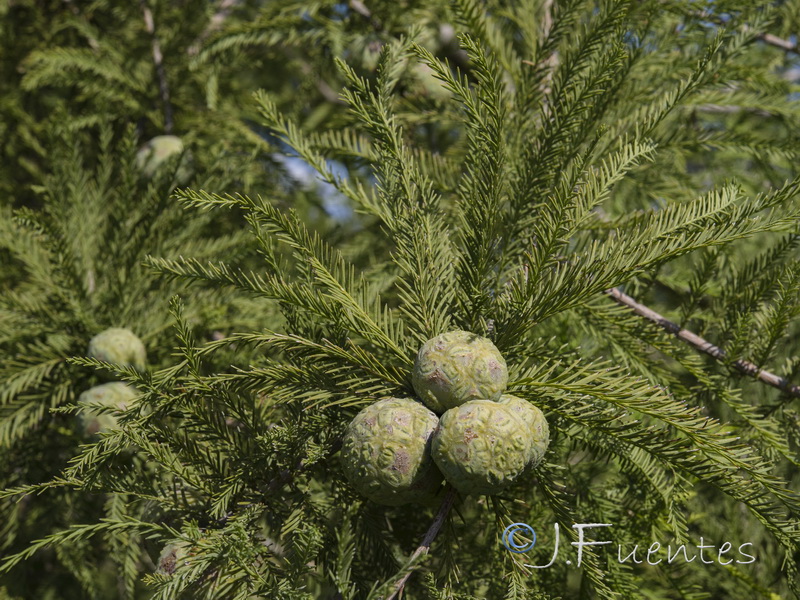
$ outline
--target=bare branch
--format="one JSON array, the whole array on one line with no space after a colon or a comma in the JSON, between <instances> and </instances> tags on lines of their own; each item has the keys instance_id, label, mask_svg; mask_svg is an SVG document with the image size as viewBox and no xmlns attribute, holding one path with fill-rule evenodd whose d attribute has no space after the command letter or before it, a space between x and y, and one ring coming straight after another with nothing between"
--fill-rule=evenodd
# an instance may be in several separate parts
<instances>
[{"instance_id":1,"label":"bare branch","mask_svg":"<svg viewBox=\"0 0 800 600\"><path fill-rule=\"evenodd\" d=\"M798 52L798 44L768 33L758 33L755 37L769 45L773 46L788 52ZM718 17L711 11L706 10L704 11L695 11L689 14L699 19L711 21L718 25L725 25L724 21ZM746 32L752 30L748 25L744 24L741 29Z\"/></svg>"},{"instance_id":2,"label":"bare branch","mask_svg":"<svg viewBox=\"0 0 800 600\"><path fill-rule=\"evenodd\" d=\"M547 57L541 60L539 64L526 60L521 61L525 64L541 69L547 69L539 88L544 97L544 111L545 115L550 115L549 104L550 102L549 97L552 92L551 86L555 72L559 64L559 56L556 50ZM553 22L553 15L552 15L554 0L545 0L542 9L542 13L541 20L542 26L540 35L543 40L547 38L552 30Z\"/></svg>"},{"instance_id":3,"label":"bare branch","mask_svg":"<svg viewBox=\"0 0 800 600\"><path fill-rule=\"evenodd\" d=\"M748 113L762 117L769 117L774 116L769 111L761 109L731 105L703 104L705 105L696 105L695 110L708 113L729 114Z\"/></svg>"},{"instance_id":4,"label":"bare branch","mask_svg":"<svg viewBox=\"0 0 800 600\"><path fill-rule=\"evenodd\" d=\"M349 5L353 11L359 14L370 23L375 30L380 30L382 26L380 22L373 14L362 0L350 0Z\"/></svg>"},{"instance_id":5,"label":"bare branch","mask_svg":"<svg viewBox=\"0 0 800 600\"><path fill-rule=\"evenodd\" d=\"M187 51L190 56L194 56L198 54L203 43L209 36L221 28L224 22L237 4L239 4L240 0L222 0L216 12L211 17L208 24L204 30Z\"/></svg>"},{"instance_id":6,"label":"bare branch","mask_svg":"<svg viewBox=\"0 0 800 600\"><path fill-rule=\"evenodd\" d=\"M422 554L427 553L445 521L454 502L456 493L454 488L448 486L448 489L440 507L433 521L425 535L420 545L411 556L409 560L411 562L415 560ZM406 583L416 569L417 568L413 567L395 584L395 588L391 595L386 598L386 600L395 600L402 592Z\"/></svg>"},{"instance_id":7,"label":"bare branch","mask_svg":"<svg viewBox=\"0 0 800 600\"><path fill-rule=\"evenodd\" d=\"M768 44L781 49L787 52L798 52L798 44L771 34L765 33L758 36L761 40Z\"/></svg>"},{"instance_id":8,"label":"bare branch","mask_svg":"<svg viewBox=\"0 0 800 600\"><path fill-rule=\"evenodd\" d=\"M322 77L314 74L312 66L306 61L298 56L297 58L300 69L305 76L308 77L314 78L318 90L323 97L330 103L344 105L345 101L340 96Z\"/></svg>"},{"instance_id":9,"label":"bare branch","mask_svg":"<svg viewBox=\"0 0 800 600\"><path fill-rule=\"evenodd\" d=\"M87 20L82 16L79 8L75 5L73 0L63 0L64 2L70 9L75 16L81 19L88 24ZM87 41L89 45L93 50L97 51L100 46L98 41L92 36L88 36Z\"/></svg>"},{"instance_id":10,"label":"bare branch","mask_svg":"<svg viewBox=\"0 0 800 600\"><path fill-rule=\"evenodd\" d=\"M285 484L292 480L295 476L305 471L308 466L303 459L299 459L295 465L294 469L287 469L282 471L267 483L264 489L264 495L270 495L276 491ZM325 457L326 460L338 452L342 444L341 440L336 440L331 446Z\"/></svg>"},{"instance_id":11,"label":"bare branch","mask_svg":"<svg viewBox=\"0 0 800 600\"><path fill-rule=\"evenodd\" d=\"M171 133L173 126L173 114L171 105L169 88L163 63L163 56L158 38L156 35L154 21L152 12L148 6L146 0L140 0L140 5L142 9L146 29L152 39L152 48L153 60L159 84L159 92L164 112L164 128L167 133Z\"/></svg>"},{"instance_id":12,"label":"bare branch","mask_svg":"<svg viewBox=\"0 0 800 600\"><path fill-rule=\"evenodd\" d=\"M682 328L651 309L637 302L633 298L613 287L605 292L617 302L629 308L638 315L650 321L688 344L699 351L705 353L719 361L724 362L727 356L724 351L693 332ZM789 380L762 369L750 362L739 358L730 364L741 373L755 378L794 397L800 397L800 386L792 384Z\"/></svg>"}]
</instances>

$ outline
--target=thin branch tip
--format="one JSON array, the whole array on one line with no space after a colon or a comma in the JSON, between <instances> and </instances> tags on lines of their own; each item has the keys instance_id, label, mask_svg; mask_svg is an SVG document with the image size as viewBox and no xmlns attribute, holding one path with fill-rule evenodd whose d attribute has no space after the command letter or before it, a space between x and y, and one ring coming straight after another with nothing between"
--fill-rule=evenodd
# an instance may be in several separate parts
<instances>
[{"instance_id":1,"label":"thin branch tip","mask_svg":"<svg viewBox=\"0 0 800 600\"><path fill-rule=\"evenodd\" d=\"M151 38L153 61L158 80L159 94L162 103L164 114L164 128L166 133L171 133L173 128L173 111L170 99L170 92L166 73L163 62L163 55L160 43L155 30L155 25L152 11L147 4L147 0L140 0L140 4L146 29Z\"/></svg>"},{"instance_id":2,"label":"thin branch tip","mask_svg":"<svg viewBox=\"0 0 800 600\"><path fill-rule=\"evenodd\" d=\"M452 486L448 486L446 493L434 519L426 533L421 543L410 557L408 562L413 562L421 555L427 553L442 527L454 503L456 496L456 490ZM413 573L417 570L417 566L413 566L395 585L393 592L385 600L395 600L400 597L407 582Z\"/></svg>"},{"instance_id":3,"label":"thin branch tip","mask_svg":"<svg viewBox=\"0 0 800 600\"><path fill-rule=\"evenodd\" d=\"M633 298L616 288L610 288L605 292L619 304L625 306L630 309L636 314L657 325L699 351L708 355L723 363L727 357L725 351L698 335L681 327L643 304L636 302ZM785 378L760 368L753 363L743 359L738 359L729 364L736 370L741 373L752 377L766 384L776 388L794 397L800 397L800 385L793 384Z\"/></svg>"}]
</instances>

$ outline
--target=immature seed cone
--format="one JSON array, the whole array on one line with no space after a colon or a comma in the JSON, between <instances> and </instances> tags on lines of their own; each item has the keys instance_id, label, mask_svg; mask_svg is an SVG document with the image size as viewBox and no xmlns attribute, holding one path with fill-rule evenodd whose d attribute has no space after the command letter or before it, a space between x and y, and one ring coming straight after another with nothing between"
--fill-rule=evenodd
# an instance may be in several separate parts
<instances>
[{"instance_id":1,"label":"immature seed cone","mask_svg":"<svg viewBox=\"0 0 800 600\"><path fill-rule=\"evenodd\" d=\"M495 494L512 483L523 473L531 456L532 435L522 418L507 405L488 400L475 400L463 404L444 413L432 440L432 457L447 481L463 494Z\"/></svg>"},{"instance_id":2,"label":"immature seed cone","mask_svg":"<svg viewBox=\"0 0 800 600\"><path fill-rule=\"evenodd\" d=\"M533 467L540 463L549 445L549 426L541 410L534 405L527 401L518 397L508 394L502 394L498 402L508 407L522 419L531 435L531 451L528 462L529 466Z\"/></svg>"},{"instance_id":3,"label":"immature seed cone","mask_svg":"<svg viewBox=\"0 0 800 600\"><path fill-rule=\"evenodd\" d=\"M165 162L174 156L184 152L184 143L179 137L172 135L162 135L153 138L143 145L136 155L136 165L145 178L152 178ZM179 183L183 184L187 182L192 175L191 158L188 151L182 158L177 170L176 177Z\"/></svg>"},{"instance_id":4,"label":"immature seed cone","mask_svg":"<svg viewBox=\"0 0 800 600\"><path fill-rule=\"evenodd\" d=\"M433 338L424 343L417 355L412 374L412 384L419 398L430 408L436 412L440 413L469 401L479 399L497 400L508 384L508 373L506 363L499 351L490 340L466 331L452 331Z\"/></svg>"},{"instance_id":5,"label":"immature seed cone","mask_svg":"<svg viewBox=\"0 0 800 600\"><path fill-rule=\"evenodd\" d=\"M146 351L143 343L131 330L124 328L109 328L93 337L90 341L88 349L88 355L97 359L126 366L131 366L143 372L146 364Z\"/></svg>"},{"instance_id":6,"label":"immature seed cone","mask_svg":"<svg viewBox=\"0 0 800 600\"><path fill-rule=\"evenodd\" d=\"M414 399L390 398L375 403L362 410L349 425L343 439L341 462L344 474L354 489L376 503L395 506L413 502L427 503L441 484L442 477L430 457L430 439L438 423L436 415Z\"/></svg>"},{"instance_id":7,"label":"immature seed cone","mask_svg":"<svg viewBox=\"0 0 800 600\"><path fill-rule=\"evenodd\" d=\"M169 544L163 548L157 563L157 572L168 575L172 575L178 567L179 563L187 558L187 544L182 542L175 544Z\"/></svg>"},{"instance_id":8,"label":"immature seed cone","mask_svg":"<svg viewBox=\"0 0 800 600\"><path fill-rule=\"evenodd\" d=\"M99 405L120 410L125 410L127 406L137 395L136 389L123 382L112 382L93 387L81 394L77 403L83 407L79 415L79 419L85 435L92 435L101 431L107 431L117 426L117 420L114 415L107 413L100 414L88 407L92 405Z\"/></svg>"}]
</instances>

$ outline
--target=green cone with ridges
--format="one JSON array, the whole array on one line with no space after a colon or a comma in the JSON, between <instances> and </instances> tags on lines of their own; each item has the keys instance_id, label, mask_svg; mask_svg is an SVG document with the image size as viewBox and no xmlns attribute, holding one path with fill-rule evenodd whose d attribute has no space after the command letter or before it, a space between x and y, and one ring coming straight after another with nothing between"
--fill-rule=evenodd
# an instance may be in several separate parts
<instances>
[{"instance_id":1,"label":"green cone with ridges","mask_svg":"<svg viewBox=\"0 0 800 600\"><path fill-rule=\"evenodd\" d=\"M488 339L466 331L452 331L435 337L425 342L419 351L413 368L412 383L419 398L430 408L439 414L471 400L483 399L496 400L505 391L508 381L508 374L506 362L494 344Z\"/></svg>"},{"instance_id":2,"label":"green cone with ridges","mask_svg":"<svg viewBox=\"0 0 800 600\"><path fill-rule=\"evenodd\" d=\"M143 145L136 154L136 165L145 177L152 178L164 164L172 157L184 153L184 143L179 137L172 135L164 135L154 137ZM181 185L187 183L192 174L191 159L189 152L185 152L177 169L176 178Z\"/></svg>"},{"instance_id":3,"label":"green cone with ridges","mask_svg":"<svg viewBox=\"0 0 800 600\"><path fill-rule=\"evenodd\" d=\"M549 444L549 426L541 410L530 402L510 394L502 394L498 402L508 407L518 415L525 423L532 437L531 442L531 452L528 461L528 465L532 467L537 465L542 459L546 451Z\"/></svg>"},{"instance_id":4,"label":"green cone with ridges","mask_svg":"<svg viewBox=\"0 0 800 600\"><path fill-rule=\"evenodd\" d=\"M114 415L107 413L99 414L87 406L92 405L99 405L120 410L124 410L137 395L136 389L123 382L112 382L93 387L81 394L78 400L78 404L84 407L79 415L81 426L85 435L92 435L101 431L107 431L117 426L117 420Z\"/></svg>"},{"instance_id":5,"label":"green cone with ridges","mask_svg":"<svg viewBox=\"0 0 800 600\"><path fill-rule=\"evenodd\" d=\"M168 575L172 575L178 567L179 563L188 557L188 544L183 542L173 544L169 544L163 548L161 553L157 562L157 572Z\"/></svg>"},{"instance_id":6,"label":"green cone with ridges","mask_svg":"<svg viewBox=\"0 0 800 600\"><path fill-rule=\"evenodd\" d=\"M442 478L430 456L430 440L438 424L437 416L416 400L401 398L388 398L366 407L353 419L346 431L341 452L341 462L344 474L354 489L374 502L387 505L400 505L412 502L425 503L429 501L441 484Z\"/></svg>"},{"instance_id":7,"label":"green cone with ridges","mask_svg":"<svg viewBox=\"0 0 800 600\"><path fill-rule=\"evenodd\" d=\"M495 494L512 483L524 472L531 454L532 437L523 419L507 405L489 400L475 400L463 404L444 413L432 442L432 457L447 481L463 494Z\"/></svg>"},{"instance_id":8,"label":"green cone with ridges","mask_svg":"<svg viewBox=\"0 0 800 600\"><path fill-rule=\"evenodd\" d=\"M88 349L88 355L100 360L125 366L131 366L140 371L144 371L146 363L146 350L142 342L129 328L109 328L91 338Z\"/></svg>"}]
</instances>

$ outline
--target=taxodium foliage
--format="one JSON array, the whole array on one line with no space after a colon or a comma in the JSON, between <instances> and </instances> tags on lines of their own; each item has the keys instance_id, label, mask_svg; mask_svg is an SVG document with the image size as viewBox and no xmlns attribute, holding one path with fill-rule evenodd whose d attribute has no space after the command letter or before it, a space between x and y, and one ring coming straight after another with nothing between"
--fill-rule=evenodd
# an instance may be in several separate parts
<instances>
[{"instance_id":1,"label":"taxodium foliage","mask_svg":"<svg viewBox=\"0 0 800 600\"><path fill-rule=\"evenodd\" d=\"M173 326L150 337L164 357L144 374L118 367L116 375L140 391L110 430L86 444L51 481L15 480L2 497L36 506L51 494L103 495L120 508L99 519L88 516L5 557L0 567L10 578L37 556L64 548L90 548L98 575L117 547L135 545L120 581L142 581L142 598L194 598L421 598L780 598L798 595L798 387L798 355L800 179L796 170L798 123L791 42L785 35L795 23L792 8L764 3L609 2L459 2L420 12L421 25L407 25L396 6L351 2L325 20L325 10L309 10L307 20L337 31L359 14L381 48L373 70L333 43L344 111L327 126L301 127L267 91L255 95L261 127L312 168L350 211L346 231L321 227L287 205L283 191L269 187L246 194L226 185L181 188L172 199L202 222L243 217L259 258L238 257L230 246L151 247L144 265L172 300L151 307ZM414 359L426 340L459 329L490 339L508 367L507 393L539 407L547 420L549 445L541 461L496 494L457 494L446 485L433 504L385 506L363 496L348 483L339 464L342 439L357 412L387 398L415 398ZM189 312L208 304L213 291L249 300L265 317L243 319L214 338ZM506 526L527 522L537 531L537 542L526 554L513 554L500 541ZM221 31L211 49L258 43L260 22L251 31ZM609 524L584 535L611 544L583 548L580 566L575 552L581 524ZM448 48L429 39L433 26L457 34ZM95 359L75 357L63 369L107 368ZM667 551L683 544L687 553L667 561ZM546 569L554 552L556 532L562 551Z\"/></svg>"}]
</instances>

